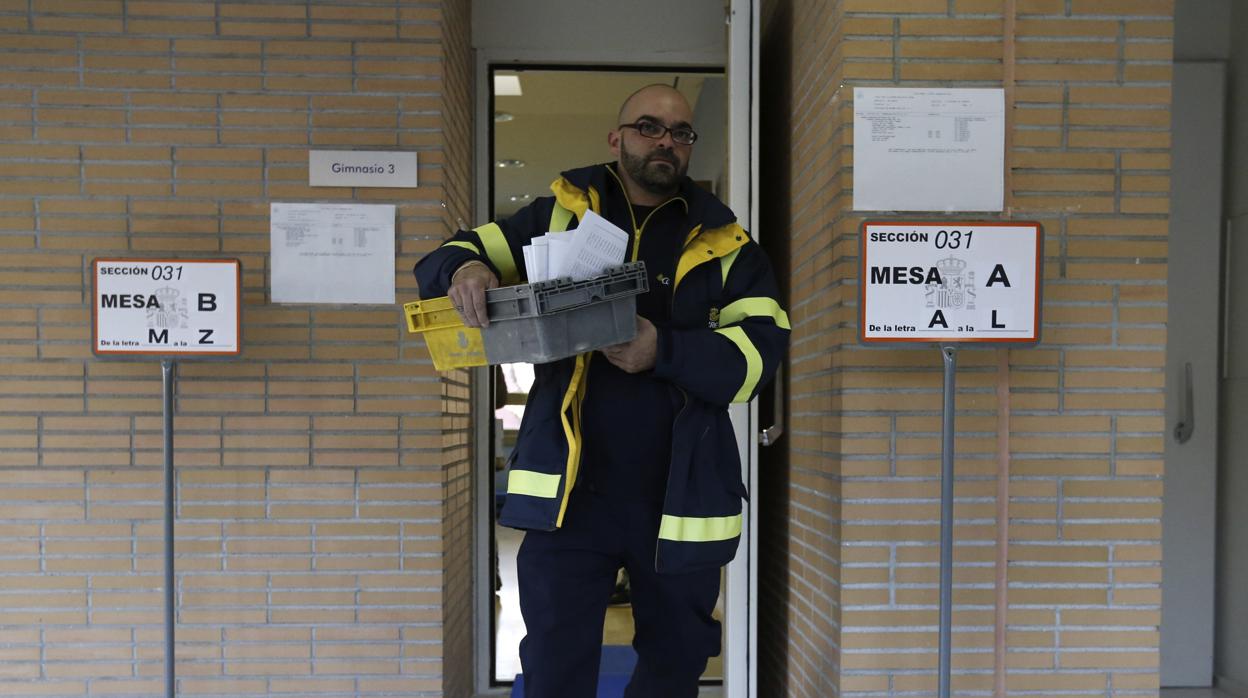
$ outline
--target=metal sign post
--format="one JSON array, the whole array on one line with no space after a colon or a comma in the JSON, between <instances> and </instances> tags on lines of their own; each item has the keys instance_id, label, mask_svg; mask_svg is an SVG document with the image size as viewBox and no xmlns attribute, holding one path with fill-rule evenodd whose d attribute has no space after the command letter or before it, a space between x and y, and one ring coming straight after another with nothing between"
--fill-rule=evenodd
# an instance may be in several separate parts
<instances>
[{"instance_id":1,"label":"metal sign post","mask_svg":"<svg viewBox=\"0 0 1248 698\"><path fill-rule=\"evenodd\" d=\"M954 455L956 378L956 347L952 345L941 346L944 367L942 425L940 559L939 662L939 697L944 698L950 697L953 562Z\"/></svg>"},{"instance_id":2,"label":"metal sign post","mask_svg":"<svg viewBox=\"0 0 1248 698\"><path fill-rule=\"evenodd\" d=\"M944 367L941 448L938 697L949 698L951 690L955 424L957 345L962 343L993 344L1033 344L1039 341L1042 264L1043 255L1041 229L1038 223L951 221L934 222L890 221L863 223L860 238L859 339L863 344L930 343L939 344Z\"/></svg>"},{"instance_id":3,"label":"metal sign post","mask_svg":"<svg viewBox=\"0 0 1248 698\"><path fill-rule=\"evenodd\" d=\"M174 527L175 511L174 434L173 423L176 365L173 360L162 360L161 365L162 370L164 483L164 546L165 668L166 696L170 698L176 695L175 644L175 568L174 564L175 546Z\"/></svg>"},{"instance_id":4,"label":"metal sign post","mask_svg":"<svg viewBox=\"0 0 1248 698\"><path fill-rule=\"evenodd\" d=\"M175 635L176 621L176 591L175 558L176 478L174 468L174 429L176 357L237 357L241 352L241 265L237 259L197 260L114 258L93 259L92 350L98 358L160 357L162 380L164 519L163 523L164 563L165 696L176 697Z\"/></svg>"}]
</instances>

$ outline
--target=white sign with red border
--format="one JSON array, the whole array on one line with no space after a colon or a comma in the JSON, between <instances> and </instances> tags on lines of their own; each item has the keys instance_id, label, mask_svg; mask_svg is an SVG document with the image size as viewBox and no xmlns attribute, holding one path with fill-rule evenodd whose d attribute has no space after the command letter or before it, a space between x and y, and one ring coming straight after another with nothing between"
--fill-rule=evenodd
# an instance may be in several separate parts
<instances>
[{"instance_id":1,"label":"white sign with red border","mask_svg":"<svg viewBox=\"0 0 1248 698\"><path fill-rule=\"evenodd\" d=\"M96 355L164 355L235 356L241 354L241 263L235 259L165 259L97 258L93 262L93 350Z\"/></svg>"},{"instance_id":2,"label":"white sign with red border","mask_svg":"<svg viewBox=\"0 0 1248 698\"><path fill-rule=\"evenodd\" d=\"M967 221L866 221L861 230L859 293L859 340L864 343L920 342L939 343L1034 343L1040 341L1040 307L1043 251L1041 225L1033 222Z\"/></svg>"}]
</instances>

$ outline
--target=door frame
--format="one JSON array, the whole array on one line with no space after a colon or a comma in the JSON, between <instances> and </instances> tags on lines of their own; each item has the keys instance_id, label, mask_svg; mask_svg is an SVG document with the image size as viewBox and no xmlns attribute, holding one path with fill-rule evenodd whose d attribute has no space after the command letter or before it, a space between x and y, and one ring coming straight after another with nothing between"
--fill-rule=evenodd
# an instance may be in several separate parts
<instances>
[{"instance_id":1,"label":"door frame","mask_svg":"<svg viewBox=\"0 0 1248 698\"><path fill-rule=\"evenodd\" d=\"M488 220L490 205L492 95L490 75L493 68L511 65L538 65L571 69L619 68L665 70L723 68L727 81L729 114L746 114L748 118L728 120L728 204L752 231L757 231L756 191L757 187L758 0L726 0L728 19L727 58L698 52L662 54L662 63L635 54L575 52L551 49L474 50L474 226ZM510 694L508 688L493 686L492 646L494 639L492 594L482 593L481 584L493 575L491 507L493 500L492 430L480 427L493 422L489 367L473 368L472 392L473 448L473 601L474 693L479 696ZM756 698L757 616L757 519L752 498L743 504L742 540L736 557L726 570L723 698ZM757 400L745 405L735 405L729 410L742 458L743 478L752 492L757 492Z\"/></svg>"},{"instance_id":2,"label":"door frame","mask_svg":"<svg viewBox=\"0 0 1248 698\"><path fill-rule=\"evenodd\" d=\"M743 478L752 496L743 503L742 539L736 556L726 569L725 598L724 698L757 698L758 517L755 511L758 488L758 399L743 405L732 405L730 412L741 455ZM759 240L757 196L758 189L759 55L759 4L757 0L728 0L729 38L727 44L728 58L726 70L729 115L744 114L746 119L730 119L728 130L729 170L727 204L748 227L755 239Z\"/></svg>"},{"instance_id":3,"label":"door frame","mask_svg":"<svg viewBox=\"0 0 1248 698\"><path fill-rule=\"evenodd\" d=\"M1178 61L1174 63L1172 133L1172 200L1169 242L1164 477L1165 495L1162 519L1163 577L1161 586L1160 683L1162 687L1206 687L1214 684L1216 559L1218 483L1220 343L1207 340L1219 336L1221 287L1217 270L1222 269L1224 115L1227 67L1220 61ZM1176 428L1183 422L1191 429L1181 441L1176 436Z\"/></svg>"}]
</instances>

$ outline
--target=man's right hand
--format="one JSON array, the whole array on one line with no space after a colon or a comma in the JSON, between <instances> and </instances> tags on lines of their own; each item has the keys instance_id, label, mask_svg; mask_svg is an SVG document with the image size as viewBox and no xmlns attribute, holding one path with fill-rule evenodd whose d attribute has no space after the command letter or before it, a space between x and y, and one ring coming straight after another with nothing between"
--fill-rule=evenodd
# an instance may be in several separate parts
<instances>
[{"instance_id":1,"label":"man's right hand","mask_svg":"<svg viewBox=\"0 0 1248 698\"><path fill-rule=\"evenodd\" d=\"M448 295L467 327L479 327L488 326L487 307L485 291L499 286L499 281L489 267L480 262L470 261L459 268L452 276L452 283L448 290Z\"/></svg>"}]
</instances>

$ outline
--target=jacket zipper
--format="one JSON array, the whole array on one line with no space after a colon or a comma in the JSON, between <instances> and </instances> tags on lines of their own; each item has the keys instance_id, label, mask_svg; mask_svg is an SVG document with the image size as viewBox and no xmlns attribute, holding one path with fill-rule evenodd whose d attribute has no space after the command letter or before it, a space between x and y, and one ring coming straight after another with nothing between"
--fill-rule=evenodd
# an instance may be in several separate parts
<instances>
[{"instance_id":1,"label":"jacket zipper","mask_svg":"<svg viewBox=\"0 0 1248 698\"><path fill-rule=\"evenodd\" d=\"M618 175L611 167L606 167L607 171L615 177L628 204L628 210L633 228L634 236L632 253L629 261L634 262L638 260L641 237L646 225L650 219L657 211L673 201L680 201L688 206L687 201L682 197L673 197L652 209L642 222L641 227L638 226L627 191Z\"/></svg>"}]
</instances>

